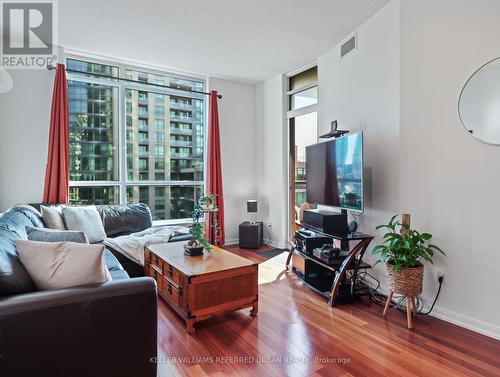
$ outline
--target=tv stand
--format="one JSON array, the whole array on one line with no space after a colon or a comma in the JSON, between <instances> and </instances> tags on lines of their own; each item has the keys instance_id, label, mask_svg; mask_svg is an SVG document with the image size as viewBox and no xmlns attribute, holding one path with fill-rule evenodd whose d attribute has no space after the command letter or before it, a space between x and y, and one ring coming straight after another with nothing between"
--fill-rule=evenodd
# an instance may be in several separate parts
<instances>
[{"instance_id":1,"label":"tv stand","mask_svg":"<svg viewBox=\"0 0 500 377\"><path fill-rule=\"evenodd\" d=\"M288 255L285 268L295 274L307 286L320 295L328 299L328 306L333 307L336 303L349 302L353 302L359 294L358 288L356 282L359 269L371 268L371 265L363 262L362 259L367 248L374 237L369 235L358 232L344 236L329 235L307 227L305 224L299 224L303 228L314 231L320 235L326 237L339 241L348 245L352 242L357 242L354 246L339 264L330 265L298 249L293 242Z\"/></svg>"}]
</instances>

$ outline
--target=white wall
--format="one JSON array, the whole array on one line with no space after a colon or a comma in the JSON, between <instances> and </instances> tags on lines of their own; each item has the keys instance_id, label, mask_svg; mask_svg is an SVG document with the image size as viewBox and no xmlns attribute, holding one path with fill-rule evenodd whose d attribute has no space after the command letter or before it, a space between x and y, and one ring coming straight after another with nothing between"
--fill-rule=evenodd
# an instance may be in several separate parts
<instances>
[{"instance_id":1,"label":"white wall","mask_svg":"<svg viewBox=\"0 0 500 377\"><path fill-rule=\"evenodd\" d=\"M40 202L43 195L44 178L48 141L52 91L54 72L49 72L45 70L8 70L13 79L13 90L0 96L0 212L17 203Z\"/></svg>"},{"instance_id":2,"label":"white wall","mask_svg":"<svg viewBox=\"0 0 500 377\"><path fill-rule=\"evenodd\" d=\"M340 45L318 59L318 84L319 100L318 104L319 134L323 134L330 130L330 121L338 120L339 129L346 129L352 132L362 130L364 134L365 196L365 213L358 221L359 229L370 234L374 233L375 226L387 220L399 210L399 166L397 158L399 150L399 2L390 2L357 30L358 48L340 59ZM377 266L377 275L383 280L383 266ZM367 254L366 259L373 261L373 257Z\"/></svg>"},{"instance_id":3,"label":"white wall","mask_svg":"<svg viewBox=\"0 0 500 377\"><path fill-rule=\"evenodd\" d=\"M285 247L287 228L287 154L288 147L287 124L284 118L285 102L283 95L285 80L282 75L278 75L258 85L257 90L257 111L256 128L257 146L256 150L257 172L257 195L259 210L259 220L273 225L270 234L273 246L278 247ZM265 236L267 238L267 230Z\"/></svg>"},{"instance_id":4,"label":"white wall","mask_svg":"<svg viewBox=\"0 0 500 377\"><path fill-rule=\"evenodd\" d=\"M394 0L358 29L359 49L343 59L339 58L338 46L318 59L319 79L319 120L320 132L327 130L331 120L338 119L340 127L352 130L364 129L365 135L365 163L369 180L366 211L360 222L361 230L374 234L374 226L385 221L394 213L412 213L412 226L432 233L434 242L445 250L447 257L436 257L434 266L426 265L423 298L428 308L437 291L437 271L445 272L445 283L433 314L444 319L500 339L500 302L495 299L500 282L500 252L494 237L498 230L500 175L496 173L500 156L500 148L482 143L470 136L460 122L458 114L458 99L463 86L471 74L483 64L499 55L497 42L491 36L500 34L498 19L500 3L490 0L466 0L420 1ZM377 266L373 271L385 286L382 266Z\"/></svg>"},{"instance_id":5,"label":"white wall","mask_svg":"<svg viewBox=\"0 0 500 377\"><path fill-rule=\"evenodd\" d=\"M435 314L444 318L491 335L500 338L500 302L497 298L500 285L500 251L496 237L499 231L498 213L500 213L500 174L497 173L500 159L500 148L482 143L471 137L460 123L457 105L461 89L471 74L484 63L500 55L497 37L500 33L500 2L493 0L421 0L417 1L401 1L401 136L400 207L413 214L413 224L429 231L436 236L436 242L447 252L447 257L437 260L437 267L445 271L445 283ZM435 278L432 268L427 268L426 283L429 287Z\"/></svg>"},{"instance_id":6,"label":"white wall","mask_svg":"<svg viewBox=\"0 0 500 377\"><path fill-rule=\"evenodd\" d=\"M377 224L398 211L399 164L392 156L399 152L399 13L398 2L385 7L358 29L359 47L355 52L341 60L339 56L339 46L318 58L319 84L318 124L320 135L329 129L331 120L337 119L341 128L365 131L365 151L367 190L366 215L360 220L360 229L369 232ZM261 206L260 218L265 222L271 222L273 226L271 237L277 247L284 247L287 240L287 210L288 128L285 116L287 107L283 95L286 90L285 77L278 75L258 85L257 90L257 137L258 195Z\"/></svg>"},{"instance_id":7,"label":"white wall","mask_svg":"<svg viewBox=\"0 0 500 377\"><path fill-rule=\"evenodd\" d=\"M495 174L500 156L500 148L480 143L469 135L460 123L457 110L459 94L468 77L480 66L498 55L495 39L490 36L500 34L500 26L495 15L500 14L500 3L486 0L404 1L394 0L358 29L358 49L343 59L339 59L339 46L318 58L319 80L319 133L327 131L331 120L337 119L341 128L365 131L366 212L360 221L360 230L375 234L374 225L386 222L392 214L407 212L412 214L412 226L434 234L434 241L448 253L446 258L436 257L434 266L426 266L423 300L428 308L437 291L437 270L445 271L445 284L433 314L442 318L484 333L500 338L500 303L495 298L500 282L500 254L494 238L498 226L500 175ZM283 98L284 84L282 76L275 76L257 87L257 163L258 196L262 206L261 218L274 224L273 238L281 244L286 240L287 136ZM379 265L373 271L385 286L383 266Z\"/></svg>"},{"instance_id":8,"label":"white wall","mask_svg":"<svg viewBox=\"0 0 500 377\"><path fill-rule=\"evenodd\" d=\"M238 243L238 226L241 222L249 220L250 216L246 211L246 200L257 198L256 159L256 134L255 130L256 114L256 86L232 81L211 78L208 85L224 97L218 101L219 111L222 165L225 212L225 222L226 244Z\"/></svg>"}]
</instances>

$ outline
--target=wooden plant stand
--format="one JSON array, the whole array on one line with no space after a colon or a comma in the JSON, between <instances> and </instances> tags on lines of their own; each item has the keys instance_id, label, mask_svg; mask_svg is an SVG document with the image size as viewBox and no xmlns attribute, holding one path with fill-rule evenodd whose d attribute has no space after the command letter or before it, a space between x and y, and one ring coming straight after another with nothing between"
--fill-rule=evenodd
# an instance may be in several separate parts
<instances>
[{"instance_id":1,"label":"wooden plant stand","mask_svg":"<svg viewBox=\"0 0 500 377\"><path fill-rule=\"evenodd\" d=\"M413 317L416 316L416 306L415 297L413 296L406 296L407 320L407 325L409 329L413 328ZM390 291L388 295L388 297L384 307L383 316L385 317L390 307L390 306L394 292Z\"/></svg>"},{"instance_id":2,"label":"wooden plant stand","mask_svg":"<svg viewBox=\"0 0 500 377\"><path fill-rule=\"evenodd\" d=\"M384 307L383 316L385 317L390 307L392 299L394 293L401 294L406 298L407 328L412 329L413 327L413 318L417 315L416 302L416 296L422 292L423 271L423 267L410 268L402 269L406 271L397 273L391 271L390 267L386 264L387 272L388 296ZM401 229L401 233L404 234L410 226L410 222L411 218L410 214L402 214L402 224L404 225Z\"/></svg>"}]
</instances>

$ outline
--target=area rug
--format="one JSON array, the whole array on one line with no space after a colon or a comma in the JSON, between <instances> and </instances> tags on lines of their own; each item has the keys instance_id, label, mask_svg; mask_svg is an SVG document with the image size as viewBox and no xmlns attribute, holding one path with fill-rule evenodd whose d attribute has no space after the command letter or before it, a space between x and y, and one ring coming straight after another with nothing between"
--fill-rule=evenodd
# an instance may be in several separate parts
<instances>
[{"instance_id":1,"label":"area rug","mask_svg":"<svg viewBox=\"0 0 500 377\"><path fill-rule=\"evenodd\" d=\"M289 252L287 251L289 250L276 248L274 249L262 251L257 251L256 253L260 256L267 258L265 259L270 259L284 252Z\"/></svg>"}]
</instances>

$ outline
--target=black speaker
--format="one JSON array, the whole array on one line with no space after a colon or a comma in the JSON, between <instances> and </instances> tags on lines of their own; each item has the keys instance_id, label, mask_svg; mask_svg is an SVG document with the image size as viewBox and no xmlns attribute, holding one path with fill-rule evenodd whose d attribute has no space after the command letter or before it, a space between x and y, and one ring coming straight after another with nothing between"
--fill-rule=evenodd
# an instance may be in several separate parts
<instances>
[{"instance_id":1,"label":"black speaker","mask_svg":"<svg viewBox=\"0 0 500 377\"><path fill-rule=\"evenodd\" d=\"M325 210L314 209L316 210L306 210L304 213L303 223L308 226L318 230L326 234L338 236L345 236L348 234L347 215L342 213Z\"/></svg>"},{"instance_id":2,"label":"black speaker","mask_svg":"<svg viewBox=\"0 0 500 377\"><path fill-rule=\"evenodd\" d=\"M239 248L258 248L262 245L263 241L263 222L244 222L239 225Z\"/></svg>"}]
</instances>

